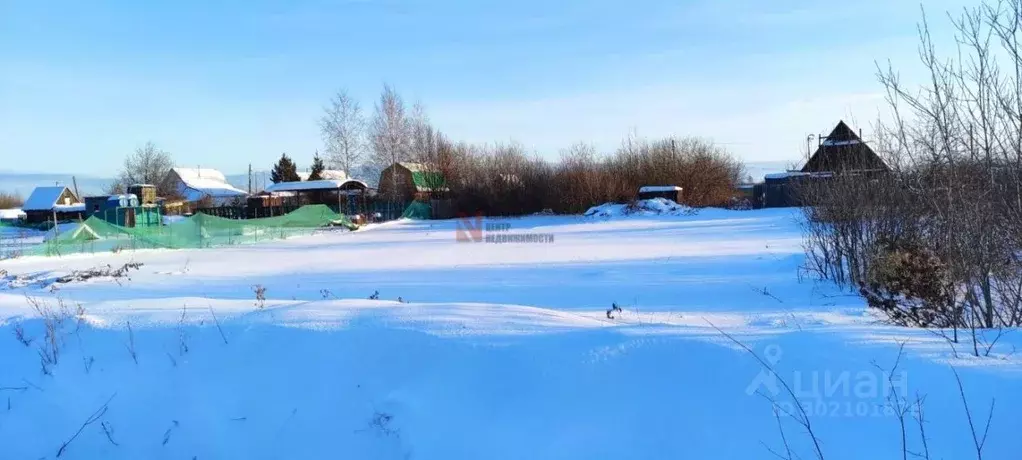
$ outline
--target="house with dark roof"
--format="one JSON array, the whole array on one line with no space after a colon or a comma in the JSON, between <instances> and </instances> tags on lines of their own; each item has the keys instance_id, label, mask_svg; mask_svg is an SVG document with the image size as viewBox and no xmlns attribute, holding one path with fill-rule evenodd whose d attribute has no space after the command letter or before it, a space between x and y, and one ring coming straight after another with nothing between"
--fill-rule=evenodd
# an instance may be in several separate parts
<instances>
[{"instance_id":1,"label":"house with dark roof","mask_svg":"<svg viewBox=\"0 0 1022 460\"><path fill-rule=\"evenodd\" d=\"M67 186L52 186L36 187L21 208L25 215L26 223L40 223L56 221L65 221L81 219L85 211L85 206L74 192Z\"/></svg>"},{"instance_id":2,"label":"house with dark roof","mask_svg":"<svg viewBox=\"0 0 1022 460\"><path fill-rule=\"evenodd\" d=\"M818 147L800 170L766 175L760 188L762 192L754 192L761 206L768 208L798 206L803 205L798 192L798 184L807 181L826 181L838 175L861 177L865 180L872 176L888 173L890 169L877 153L852 129L842 120L828 135L818 137Z\"/></svg>"},{"instance_id":3,"label":"house with dark roof","mask_svg":"<svg viewBox=\"0 0 1022 460\"><path fill-rule=\"evenodd\" d=\"M885 163L865 141L843 121L839 122L829 135L820 137L817 150L810 157L801 170L804 173L866 173L889 172L890 168Z\"/></svg>"}]
</instances>

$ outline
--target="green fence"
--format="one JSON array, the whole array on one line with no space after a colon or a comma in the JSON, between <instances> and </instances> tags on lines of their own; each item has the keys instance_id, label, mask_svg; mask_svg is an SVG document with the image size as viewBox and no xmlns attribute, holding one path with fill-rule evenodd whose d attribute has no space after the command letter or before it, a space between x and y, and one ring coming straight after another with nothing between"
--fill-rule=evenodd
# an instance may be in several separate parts
<instances>
[{"instance_id":1,"label":"green fence","mask_svg":"<svg viewBox=\"0 0 1022 460\"><path fill-rule=\"evenodd\" d=\"M325 205L308 205L287 214L275 217L242 220L221 218L200 213L166 225L128 228L116 225L94 216L87 219L74 228L61 233L24 253L24 255L57 255L141 249L175 249L220 247L283 239L301 235L308 235L319 229L330 226L342 226L353 228L352 222L344 216L334 212Z\"/></svg>"}]
</instances>

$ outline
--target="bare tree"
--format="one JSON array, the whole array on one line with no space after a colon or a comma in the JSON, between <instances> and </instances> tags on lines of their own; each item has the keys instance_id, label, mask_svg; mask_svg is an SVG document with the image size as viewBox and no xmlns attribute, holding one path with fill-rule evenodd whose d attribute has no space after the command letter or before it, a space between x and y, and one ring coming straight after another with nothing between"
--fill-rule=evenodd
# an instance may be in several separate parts
<instances>
[{"instance_id":1,"label":"bare tree","mask_svg":"<svg viewBox=\"0 0 1022 460\"><path fill-rule=\"evenodd\" d=\"M948 58L939 54L925 16L919 27L920 57L928 78L922 87L907 86L890 65L878 68L878 76L885 89L894 120L878 125L878 149L893 171L882 177L837 177L807 189L807 256L810 271L858 289L872 306L883 311L897 324L948 330L950 343L958 343L960 329L971 333L972 355L989 355L1004 328L1022 325L1022 204L1022 21L1022 0L1002 0L979 4L951 17L956 43ZM994 329L993 339L978 329Z\"/></svg>"},{"instance_id":2,"label":"bare tree","mask_svg":"<svg viewBox=\"0 0 1022 460\"><path fill-rule=\"evenodd\" d=\"M375 106L375 114L371 126L371 137L373 152L373 161L379 168L385 168L391 164L410 159L411 155L410 142L411 123L406 114L406 108L400 95L389 85L385 85L379 100ZM398 190L397 176L393 176L392 190Z\"/></svg>"},{"instance_id":3,"label":"bare tree","mask_svg":"<svg viewBox=\"0 0 1022 460\"><path fill-rule=\"evenodd\" d=\"M324 114L320 120L321 133L326 146L326 150L331 166L340 168L351 176L354 170L365 160L367 149L366 121L359 102L351 97L345 90L339 90L331 100L329 106L324 109Z\"/></svg>"},{"instance_id":4,"label":"bare tree","mask_svg":"<svg viewBox=\"0 0 1022 460\"><path fill-rule=\"evenodd\" d=\"M151 142L147 142L142 146L138 147L132 154L125 159L122 170L119 172L118 179L112 184L110 192L117 193L122 192L129 186L133 184L151 184L157 186L157 193L161 196L173 196L178 192L168 184L162 184L174 164L170 153L159 148Z\"/></svg>"}]
</instances>

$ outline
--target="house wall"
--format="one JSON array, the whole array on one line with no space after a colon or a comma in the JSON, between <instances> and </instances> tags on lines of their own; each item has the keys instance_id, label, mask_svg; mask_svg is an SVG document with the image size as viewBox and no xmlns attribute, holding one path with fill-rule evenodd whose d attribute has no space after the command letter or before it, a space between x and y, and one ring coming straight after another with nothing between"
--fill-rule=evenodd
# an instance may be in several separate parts
<instances>
[{"instance_id":1,"label":"house wall","mask_svg":"<svg viewBox=\"0 0 1022 460\"><path fill-rule=\"evenodd\" d=\"M32 224L38 224L52 222L55 214L52 210L44 210L42 211L25 211L26 215L25 222ZM77 220L84 219L84 213L78 212L56 212L56 218L58 222L76 221Z\"/></svg>"},{"instance_id":2,"label":"house wall","mask_svg":"<svg viewBox=\"0 0 1022 460\"><path fill-rule=\"evenodd\" d=\"M70 189L66 188L64 190L58 198L55 204L59 204L63 205L68 204L72 204L76 203L78 199Z\"/></svg>"},{"instance_id":3,"label":"house wall","mask_svg":"<svg viewBox=\"0 0 1022 460\"><path fill-rule=\"evenodd\" d=\"M175 196L182 186L183 182L175 170L171 170L159 185L159 190L163 190L165 195L172 191Z\"/></svg>"},{"instance_id":4,"label":"house wall","mask_svg":"<svg viewBox=\"0 0 1022 460\"><path fill-rule=\"evenodd\" d=\"M383 170L381 173L378 189L378 194L383 197L389 199L396 199L399 201L411 201L416 195L414 186L412 180L411 172L405 168L395 164ZM397 190L394 189L395 180L394 176L396 176Z\"/></svg>"}]
</instances>

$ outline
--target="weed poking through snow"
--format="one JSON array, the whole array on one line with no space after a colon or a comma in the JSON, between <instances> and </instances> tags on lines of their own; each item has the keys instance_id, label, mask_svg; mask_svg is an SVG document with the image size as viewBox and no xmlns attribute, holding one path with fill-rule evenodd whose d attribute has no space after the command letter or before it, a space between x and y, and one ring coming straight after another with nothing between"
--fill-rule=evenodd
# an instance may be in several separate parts
<instances>
[{"instance_id":1,"label":"weed poking through snow","mask_svg":"<svg viewBox=\"0 0 1022 460\"><path fill-rule=\"evenodd\" d=\"M266 289L262 284L258 284L253 286L253 291L256 299L255 306L260 309L264 309L266 298Z\"/></svg>"},{"instance_id":2,"label":"weed poking through snow","mask_svg":"<svg viewBox=\"0 0 1022 460\"><path fill-rule=\"evenodd\" d=\"M16 338L20 343L26 347L30 347L32 342L34 339L26 336L24 328L20 323L14 324L13 332Z\"/></svg>"},{"instance_id":3,"label":"weed poking through snow","mask_svg":"<svg viewBox=\"0 0 1022 460\"><path fill-rule=\"evenodd\" d=\"M136 350L133 329L129 320L127 323L127 328L129 336L129 341L126 347L132 359L137 367L138 363L138 358Z\"/></svg>"}]
</instances>

